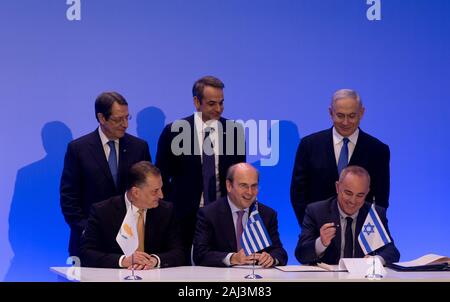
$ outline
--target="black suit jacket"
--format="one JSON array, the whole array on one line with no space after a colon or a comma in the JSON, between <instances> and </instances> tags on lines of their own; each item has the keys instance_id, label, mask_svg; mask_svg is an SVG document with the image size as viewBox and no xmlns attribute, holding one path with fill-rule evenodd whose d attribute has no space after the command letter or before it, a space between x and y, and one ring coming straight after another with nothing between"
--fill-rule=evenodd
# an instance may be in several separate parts
<instances>
[{"instance_id":1,"label":"black suit jacket","mask_svg":"<svg viewBox=\"0 0 450 302\"><path fill-rule=\"evenodd\" d=\"M298 261L304 264L323 262L330 264L338 264L340 258L341 244L341 231L338 227L336 230L336 235L332 240L330 244L320 258L316 256L315 249L315 240L320 237L320 227L326 223L334 222L336 226L340 224L339 212L336 197L310 204L307 208L300 237L295 252L296 257ZM374 254L381 256L388 263L399 262L400 254L395 246L392 237L389 232L388 223L386 216L386 212L384 208L376 206L376 210L386 230L391 238L392 242L375 251ZM371 206L367 201L359 211L357 218L355 230L354 252L356 258L361 258L365 256L361 248L357 239Z\"/></svg>"},{"instance_id":2,"label":"black suit jacket","mask_svg":"<svg viewBox=\"0 0 450 302\"><path fill-rule=\"evenodd\" d=\"M88 222L87 228L82 237L80 252L81 265L89 267L119 268L119 260L123 253L116 240L116 238L126 214L126 206L123 194L95 204L92 207ZM149 254L156 254L160 259L160 266L165 267L182 265L184 261L184 252L179 233L179 229L176 221L172 204L161 200L159 206L152 209L148 209L146 214L144 251Z\"/></svg>"},{"instance_id":3,"label":"black suit jacket","mask_svg":"<svg viewBox=\"0 0 450 302\"><path fill-rule=\"evenodd\" d=\"M98 129L86 135L71 142L67 148L61 180L60 187L60 203L65 220L69 224L71 231L69 246L69 251L70 255L78 255L79 241L82 233L86 226L90 208L92 204L109 198L113 196L123 194L126 188L127 178L128 171L133 164L142 160L151 161L148 144L144 141L131 135L127 134L119 140L118 179L118 187L115 186L104 151L99 134Z\"/></svg>"},{"instance_id":4,"label":"black suit jacket","mask_svg":"<svg viewBox=\"0 0 450 302\"><path fill-rule=\"evenodd\" d=\"M294 165L291 183L291 201L300 226L302 223L307 205L313 202L326 199L336 195L335 182L339 179L334 150L332 128L312 134L303 138L299 144ZM348 164L351 165L357 165L366 169L370 175L371 180L370 192L365 199L371 202L374 198L377 205L387 208L389 204L390 176L389 166L390 158L390 152L389 147L377 139L360 130L356 146Z\"/></svg>"},{"instance_id":5,"label":"black suit jacket","mask_svg":"<svg viewBox=\"0 0 450 302\"><path fill-rule=\"evenodd\" d=\"M163 131L159 139L156 160L156 166L161 170L163 182L163 190L165 199L174 203L176 211L179 217L182 229L182 236L187 246L191 246L195 228L196 217L203 189L203 184L201 154L194 122L194 115L167 125ZM232 130L226 129L226 119L220 118L219 122L223 127L222 145L223 154L219 155L219 168L220 188L221 196L226 196L226 174L229 167L237 163L246 162L245 149L245 145L243 150L238 150L237 142L240 140L244 143L244 134L240 125L236 128ZM180 135L182 129L176 125L188 128L186 139L190 139L190 146L181 144L181 146L186 147L190 154L185 154L177 155L172 152L171 146L173 139ZM173 125L177 132L170 131ZM243 151L243 155L238 155L238 151ZM233 146L226 144L233 141Z\"/></svg>"},{"instance_id":6,"label":"black suit jacket","mask_svg":"<svg viewBox=\"0 0 450 302\"><path fill-rule=\"evenodd\" d=\"M237 246L235 229L233 222L232 213L226 197L224 197L199 210L194 240L193 258L196 265L207 266L224 267L223 259L231 252L236 252ZM278 228L277 215L274 210L258 202L258 210L270 237L272 242L272 246L264 250L274 258L278 260L279 265L286 265L287 261L287 254L283 247L279 237Z\"/></svg>"}]
</instances>

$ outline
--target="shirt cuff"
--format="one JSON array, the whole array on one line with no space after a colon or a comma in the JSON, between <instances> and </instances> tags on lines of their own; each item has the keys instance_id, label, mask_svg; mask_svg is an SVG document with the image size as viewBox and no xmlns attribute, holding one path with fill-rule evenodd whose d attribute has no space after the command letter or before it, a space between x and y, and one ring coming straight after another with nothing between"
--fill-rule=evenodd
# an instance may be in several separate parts
<instances>
[{"instance_id":1,"label":"shirt cuff","mask_svg":"<svg viewBox=\"0 0 450 302\"><path fill-rule=\"evenodd\" d=\"M155 254L151 254L151 256L157 259L157 263L155 267L156 268L160 268L161 262L159 256L158 256Z\"/></svg>"},{"instance_id":2,"label":"shirt cuff","mask_svg":"<svg viewBox=\"0 0 450 302\"><path fill-rule=\"evenodd\" d=\"M223 263L227 266L230 267L228 266L232 266L231 262L231 258L233 254L234 253L230 253L223 259Z\"/></svg>"},{"instance_id":3,"label":"shirt cuff","mask_svg":"<svg viewBox=\"0 0 450 302\"><path fill-rule=\"evenodd\" d=\"M315 242L315 248L316 256L319 257L324 253L327 247L323 245L323 244L320 237L318 237Z\"/></svg>"},{"instance_id":4,"label":"shirt cuff","mask_svg":"<svg viewBox=\"0 0 450 302\"><path fill-rule=\"evenodd\" d=\"M124 260L126 256L124 255L122 255L119 259L119 263L118 263L120 268L123 268L124 266L122 264L123 259Z\"/></svg>"}]
</instances>

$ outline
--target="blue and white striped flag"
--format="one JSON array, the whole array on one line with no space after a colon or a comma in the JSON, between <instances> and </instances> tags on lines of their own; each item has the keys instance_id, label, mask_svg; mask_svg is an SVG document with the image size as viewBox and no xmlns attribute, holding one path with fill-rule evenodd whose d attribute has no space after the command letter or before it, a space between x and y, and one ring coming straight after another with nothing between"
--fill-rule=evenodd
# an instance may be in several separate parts
<instances>
[{"instance_id":1,"label":"blue and white striped flag","mask_svg":"<svg viewBox=\"0 0 450 302\"><path fill-rule=\"evenodd\" d=\"M358 238L359 243L365 255L370 253L391 242L391 240L383 224L376 211L374 203L372 205L366 218Z\"/></svg>"},{"instance_id":2,"label":"blue and white striped flag","mask_svg":"<svg viewBox=\"0 0 450 302\"><path fill-rule=\"evenodd\" d=\"M242 234L241 241L242 246L246 256L248 256L272 245L272 243L269 235L259 214L258 210L254 209L251 213L246 226Z\"/></svg>"}]
</instances>

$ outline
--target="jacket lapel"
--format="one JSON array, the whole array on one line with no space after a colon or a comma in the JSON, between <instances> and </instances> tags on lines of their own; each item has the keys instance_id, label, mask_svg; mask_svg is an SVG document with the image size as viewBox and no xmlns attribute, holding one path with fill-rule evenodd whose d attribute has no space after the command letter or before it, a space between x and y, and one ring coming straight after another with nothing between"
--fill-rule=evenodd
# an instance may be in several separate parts
<instances>
[{"instance_id":1,"label":"jacket lapel","mask_svg":"<svg viewBox=\"0 0 450 302\"><path fill-rule=\"evenodd\" d=\"M334 179L338 179L338 172L335 154L334 151L333 133L332 128L330 128L329 133L327 137L326 157L328 163L327 166L331 168L334 174Z\"/></svg>"},{"instance_id":2,"label":"jacket lapel","mask_svg":"<svg viewBox=\"0 0 450 302\"><path fill-rule=\"evenodd\" d=\"M233 219L231 209L228 203L227 197L226 197L216 202L221 202L220 213L220 218L221 218L219 222L221 224L221 228L224 232L228 246L232 251L236 251L237 247L236 239L236 235L235 228L233 224Z\"/></svg>"},{"instance_id":3,"label":"jacket lapel","mask_svg":"<svg viewBox=\"0 0 450 302\"><path fill-rule=\"evenodd\" d=\"M98 133L98 129L92 133L92 138L89 143L89 149L91 154L94 159L94 160L113 186L114 186L114 183L109 167L104 151L101 141L100 136Z\"/></svg>"},{"instance_id":4,"label":"jacket lapel","mask_svg":"<svg viewBox=\"0 0 450 302\"><path fill-rule=\"evenodd\" d=\"M123 182L122 179L128 173L127 168L128 166L129 168L128 161L128 157L127 155L129 151L128 152L129 139L126 133L119 141L119 145L118 172L119 170L118 177L118 184L120 184Z\"/></svg>"}]
</instances>

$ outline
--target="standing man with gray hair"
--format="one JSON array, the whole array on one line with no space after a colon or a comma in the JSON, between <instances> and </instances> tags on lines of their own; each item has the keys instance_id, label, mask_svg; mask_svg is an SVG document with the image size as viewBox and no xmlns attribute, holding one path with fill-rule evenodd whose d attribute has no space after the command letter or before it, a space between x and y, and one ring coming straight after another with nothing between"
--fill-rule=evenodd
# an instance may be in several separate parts
<instances>
[{"instance_id":1,"label":"standing man with gray hair","mask_svg":"<svg viewBox=\"0 0 450 302\"><path fill-rule=\"evenodd\" d=\"M303 138L300 143L297 152L291 182L291 202L301 227L307 205L313 202L326 199L335 194L335 183L338 179L340 172L348 165L357 165L366 169L372 179L370 192L366 195L366 200L370 202L375 201L377 205L387 208L389 203L390 173L389 169L390 153L389 147L376 138L362 131L359 127L360 122L364 114L365 110L360 97L356 91L349 89L342 89L335 92L328 112L333 122L333 127L310 135Z\"/></svg>"}]
</instances>

